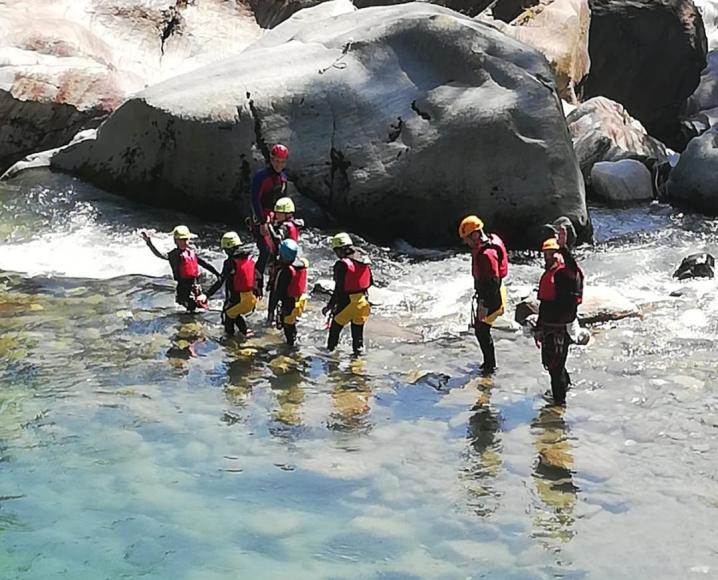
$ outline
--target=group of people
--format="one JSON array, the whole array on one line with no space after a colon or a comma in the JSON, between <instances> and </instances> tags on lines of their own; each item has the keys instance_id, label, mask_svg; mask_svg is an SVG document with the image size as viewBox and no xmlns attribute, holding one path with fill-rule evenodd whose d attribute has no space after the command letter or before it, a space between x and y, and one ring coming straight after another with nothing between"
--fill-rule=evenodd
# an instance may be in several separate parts
<instances>
[{"instance_id":1,"label":"group of people","mask_svg":"<svg viewBox=\"0 0 718 580\"><path fill-rule=\"evenodd\" d=\"M570 343L583 342L586 336L577 332L577 310L583 299L584 273L567 246L568 225L559 219L553 229L553 234L545 239L541 245L544 261L544 271L539 281L538 291L539 309L534 334L535 345L541 349L541 359L550 376L552 396L555 403L564 405L568 388L571 382L566 364ZM497 318L503 314L506 303L506 292L502 281L508 274L508 255L504 244L498 235L485 232L484 225L479 217L472 215L463 219L459 227L459 237L470 247L472 255L472 271L475 292L473 302L471 322L483 356L483 362L480 368L483 374L492 374L496 368L496 358L491 329Z\"/></svg>"},{"instance_id":2,"label":"group of people","mask_svg":"<svg viewBox=\"0 0 718 580\"><path fill-rule=\"evenodd\" d=\"M207 307L208 299L224 286L225 300L222 310L222 321L227 334L234 335L236 331L246 337L252 334L244 317L254 311L266 288L268 292L268 319L282 329L288 345L294 345L297 338L297 321L305 309L308 261L300 255L299 242L303 222L295 217L295 204L287 195L287 177L284 171L289 153L285 146L277 144L270 149L268 166L257 172L252 182L250 227L258 249L257 260L250 254L235 231L224 233L219 244L227 256L220 273L188 245L193 235L185 225L176 226L173 232L176 248L166 254L158 252L146 231L141 234L154 254L169 261L177 285L176 301L190 311ZM554 403L563 404L571 381L565 365L570 344L576 341L577 308L582 299L584 274L567 246L567 227L560 223L541 245L545 268L539 283L538 297L540 305L534 333L536 345L541 349L542 362L550 375ZM459 226L459 237L471 248L474 289L471 322L483 356L481 373L491 375L497 366L491 330L497 318L503 314L506 304L506 290L502 280L508 275L509 261L505 245L497 234L485 232L483 220L473 214L463 219ZM337 259L333 269L334 290L322 313L331 316L327 344L330 352L337 347L342 329L350 324L353 352L358 356L364 351L364 327L371 309L367 293L373 281L370 258L354 244L348 233L339 233L332 238L331 245ZM218 278L204 295L198 282L200 266Z\"/></svg>"},{"instance_id":3,"label":"group of people","mask_svg":"<svg viewBox=\"0 0 718 580\"><path fill-rule=\"evenodd\" d=\"M285 146L276 143L270 151L268 166L257 173L252 181L250 226L258 249L258 258L254 258L244 246L237 232L229 231L221 237L220 246L227 256L220 273L190 247L189 240L195 237L185 225L177 225L172 232L176 248L165 254L156 248L147 232L142 232L142 237L155 255L169 262L176 283L176 302L190 311L207 308L209 298L224 287L225 300L222 310L222 322L227 334L233 335L237 332L246 337L251 336L245 317L256 309L259 299L268 291L268 320L283 330L287 343L293 347L297 338L297 322L306 306L308 260L300 255L299 239L303 221L295 218L295 205L292 199L286 196L287 178L284 172L289 152ZM343 232L332 237L331 245L337 259L333 269L335 288L322 313L331 317L327 345L330 352L337 347L342 329L350 323L353 351L358 357L364 351L364 327L371 310L367 291L373 283L370 258L355 246L350 236ZM200 266L218 278L204 294L199 283Z\"/></svg>"}]
</instances>

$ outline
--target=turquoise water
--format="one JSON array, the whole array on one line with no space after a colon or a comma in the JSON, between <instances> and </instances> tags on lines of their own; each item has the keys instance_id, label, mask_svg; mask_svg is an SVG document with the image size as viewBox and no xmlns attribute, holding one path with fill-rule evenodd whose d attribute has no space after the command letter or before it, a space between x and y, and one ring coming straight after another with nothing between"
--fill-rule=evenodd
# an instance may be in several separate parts
<instances>
[{"instance_id":1,"label":"turquoise water","mask_svg":"<svg viewBox=\"0 0 718 580\"><path fill-rule=\"evenodd\" d=\"M714 352L718 316L714 280L681 284L682 298L668 297L679 285L669 278L676 261L690 249L717 249L714 225L658 209L648 220L631 213L600 215L599 231L646 230L582 253L590 282L614 285L643 306L644 317L595 327L590 346L572 351L569 365L575 381L565 411L548 405L541 396L549 383L531 339L507 319L495 333L500 369L494 380L477 376L478 348L465 326L470 285L466 255L428 262L414 261L375 247L378 282L367 357L353 362L346 342L335 356L323 352L322 295L315 295L301 326L301 348L288 351L277 331L263 327L259 314L250 319L258 338L243 342L223 337L216 310L193 317L176 311L165 265L147 252L136 232L144 225L165 232L182 220L203 234L201 249L218 264L222 258L211 246L223 228L132 205L64 178L39 172L0 190L3 243L0 255L0 337L0 578L30 579L426 578L637 578L714 577L718 563L713 542L718 494L714 456L718 421ZM329 274L331 262L323 234L307 236L313 281ZM513 301L538 278L538 262L513 267L509 289Z\"/></svg>"}]
</instances>

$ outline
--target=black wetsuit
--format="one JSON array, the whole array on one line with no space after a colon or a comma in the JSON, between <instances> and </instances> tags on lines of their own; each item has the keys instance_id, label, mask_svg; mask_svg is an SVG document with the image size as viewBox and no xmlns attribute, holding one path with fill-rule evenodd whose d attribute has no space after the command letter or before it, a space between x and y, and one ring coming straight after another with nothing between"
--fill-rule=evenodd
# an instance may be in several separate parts
<instances>
[{"instance_id":1,"label":"black wetsuit","mask_svg":"<svg viewBox=\"0 0 718 580\"><path fill-rule=\"evenodd\" d=\"M576 297L578 291L582 292L582 279L580 290L577 285L578 267L574 257L564 247L558 252L563 258L565 267L557 270L554 276L554 283L556 292L554 300L540 300L537 328L541 338L541 352L542 364L550 373L552 394L555 402L562 405L565 401L566 393L571 382L570 376L565 367L571 341L567 329L567 324L571 323L576 319L578 305Z\"/></svg>"},{"instance_id":2,"label":"black wetsuit","mask_svg":"<svg viewBox=\"0 0 718 580\"><path fill-rule=\"evenodd\" d=\"M340 312L350 304L350 294L345 289L345 278L347 271L347 266L342 260L338 260L333 267L334 290L328 303L327 307L332 313L336 314ZM364 324L356 324L352 321L350 325L352 340L352 345L354 354L360 354L364 346ZM333 317L329 331L327 346L328 350L332 351L337 347L343 326L338 323ZM369 263L368 258L360 251L355 249L352 253L347 254L347 258L363 263ZM373 285L373 274L371 274L370 281L370 286Z\"/></svg>"},{"instance_id":3,"label":"black wetsuit","mask_svg":"<svg viewBox=\"0 0 718 580\"><path fill-rule=\"evenodd\" d=\"M214 295L224 283L225 297L225 301L222 313L222 321L227 334L233 335L235 327L243 334L247 334L247 324L243 316L239 315L234 318L225 315L225 311L240 302L241 297L234 289L233 280L236 268L235 259L247 256L249 252L238 252L228 257L224 262L219 278L209 289L206 294L208 298Z\"/></svg>"},{"instance_id":4,"label":"black wetsuit","mask_svg":"<svg viewBox=\"0 0 718 580\"><path fill-rule=\"evenodd\" d=\"M279 307L279 314L282 322L281 323L287 343L291 346L295 344L297 333L296 324L291 324L284 322L284 318L292 314L296 305L297 298L288 296L288 290L292 277L288 264L282 262L278 262L278 269L275 282L271 294L268 308L270 315ZM306 267L305 261L297 257L292 265L296 268L302 268Z\"/></svg>"},{"instance_id":5,"label":"black wetsuit","mask_svg":"<svg viewBox=\"0 0 718 580\"><path fill-rule=\"evenodd\" d=\"M190 312L195 310L197 306L194 298L193 289L198 283L199 278L180 278L179 273L182 249L175 248L166 253L162 253L156 248L151 240L146 240L147 245L156 257L169 261L174 280L177 282L176 293L176 302L189 310ZM218 277L220 273L214 268L214 266L197 255L198 265Z\"/></svg>"}]
</instances>

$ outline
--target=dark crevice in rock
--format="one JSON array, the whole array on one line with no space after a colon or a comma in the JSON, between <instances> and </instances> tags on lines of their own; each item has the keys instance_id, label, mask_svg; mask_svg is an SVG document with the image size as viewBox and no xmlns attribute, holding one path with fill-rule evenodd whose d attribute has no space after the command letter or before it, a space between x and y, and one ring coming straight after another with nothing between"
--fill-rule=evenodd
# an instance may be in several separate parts
<instances>
[{"instance_id":1,"label":"dark crevice in rock","mask_svg":"<svg viewBox=\"0 0 718 580\"><path fill-rule=\"evenodd\" d=\"M432 119L431 115L428 113L420 110L417 105L416 100L414 100L411 104L411 109L418 115L423 119L429 121Z\"/></svg>"},{"instance_id":2,"label":"dark crevice in rock","mask_svg":"<svg viewBox=\"0 0 718 580\"><path fill-rule=\"evenodd\" d=\"M165 43L173 34L182 32L183 19L180 10L187 7L189 0L177 0L174 6L172 6L161 12L163 18L163 22L160 32L161 47L160 45L161 55L164 55L165 51Z\"/></svg>"},{"instance_id":3,"label":"dark crevice in rock","mask_svg":"<svg viewBox=\"0 0 718 580\"><path fill-rule=\"evenodd\" d=\"M262 132L262 121L254 102L251 98L251 93L247 93L248 104L254 123L255 140L256 144L260 149L265 158L269 160L269 149L264 139Z\"/></svg>"},{"instance_id":4,"label":"dark crevice in rock","mask_svg":"<svg viewBox=\"0 0 718 580\"><path fill-rule=\"evenodd\" d=\"M397 119L396 123L391 124L387 142L391 143L397 140L401 133L403 126L403 121L400 115Z\"/></svg>"}]
</instances>

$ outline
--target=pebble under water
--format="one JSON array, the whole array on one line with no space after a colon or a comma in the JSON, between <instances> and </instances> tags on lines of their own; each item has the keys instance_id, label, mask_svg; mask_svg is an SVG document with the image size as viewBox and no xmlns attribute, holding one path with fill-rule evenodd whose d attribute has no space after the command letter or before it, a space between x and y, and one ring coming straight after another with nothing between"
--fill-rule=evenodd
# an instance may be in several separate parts
<instances>
[{"instance_id":1,"label":"pebble under water","mask_svg":"<svg viewBox=\"0 0 718 580\"><path fill-rule=\"evenodd\" d=\"M215 580L235 578L354 579L712 578L718 576L718 555L714 540L718 512L716 342L718 315L715 280L674 281L670 276L682 257L697 250L718 253L718 222L655 205L629 210L593 210L598 245L579 249L588 284L611 285L642 307L643 316L594 326L589 346L573 348L568 362L574 383L564 410L543 400L549 382L532 339L512 321L513 307L494 333L500 370L493 379L479 377L480 351L467 327L471 286L467 253L420 258L368 245L376 266L375 309L367 327L368 349L363 359L351 360L347 335L336 355L324 352L323 295L315 294L300 325L301 347L290 351L278 331L264 327L261 312L248 318L258 337L245 341L225 338L218 322L221 300L213 300L210 312L192 316L176 310L168 265L152 256L137 233L144 227L157 229L159 246L170 248L168 233L176 223L186 223L200 234L198 247L219 266L218 240L224 228L167 211L141 207L62 176L36 170L0 187L0 481L0 579L152 579ZM308 232L303 247L311 263L310 284L330 277L332 260L325 233ZM513 265L507 287L513 305L537 283L541 268L538 257Z\"/></svg>"}]
</instances>

